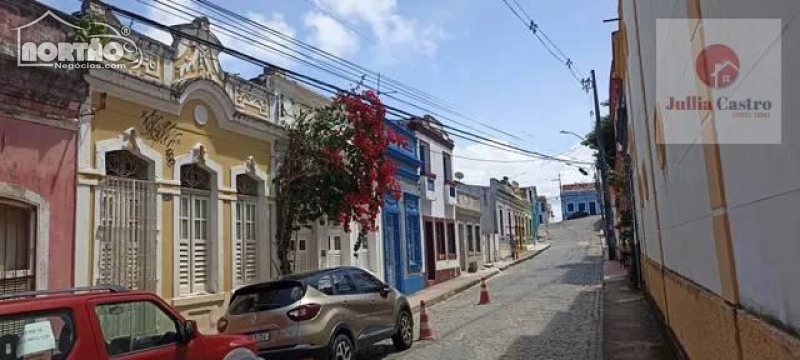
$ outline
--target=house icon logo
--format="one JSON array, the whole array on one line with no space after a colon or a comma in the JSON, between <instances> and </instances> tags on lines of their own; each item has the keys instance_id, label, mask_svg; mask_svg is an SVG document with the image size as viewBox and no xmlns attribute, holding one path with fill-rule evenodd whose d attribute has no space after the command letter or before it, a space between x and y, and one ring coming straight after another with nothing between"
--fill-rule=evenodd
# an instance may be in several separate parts
<instances>
[{"instance_id":1,"label":"house icon logo","mask_svg":"<svg viewBox=\"0 0 800 360\"><path fill-rule=\"evenodd\" d=\"M695 61L695 66L697 74L701 81L709 87L716 89L725 88L734 82L738 76L740 64L738 56L730 47L720 44L713 44L702 50Z\"/></svg>"},{"instance_id":2,"label":"house icon logo","mask_svg":"<svg viewBox=\"0 0 800 360\"><path fill-rule=\"evenodd\" d=\"M103 28L98 33L91 33L86 28L74 25L56 15L52 11L48 10L41 16L29 23L13 29L17 32L17 65L21 67L28 66L50 67L66 69L115 68L135 69L142 65L143 53L134 40L128 37L131 33L131 28L124 26L118 30L106 23L93 21L90 25ZM62 24L68 33L73 33L80 36L80 40L76 38L71 41L54 43L46 41L37 42L31 41L24 41L28 32L35 32L34 25L49 17Z\"/></svg>"}]
</instances>

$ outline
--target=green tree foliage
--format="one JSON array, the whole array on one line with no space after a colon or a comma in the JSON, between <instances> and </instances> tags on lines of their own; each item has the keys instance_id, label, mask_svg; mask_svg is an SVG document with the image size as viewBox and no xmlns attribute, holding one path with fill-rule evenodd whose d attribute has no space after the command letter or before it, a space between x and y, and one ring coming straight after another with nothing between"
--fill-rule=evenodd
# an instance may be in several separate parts
<instances>
[{"instance_id":1,"label":"green tree foliage","mask_svg":"<svg viewBox=\"0 0 800 360\"><path fill-rule=\"evenodd\" d=\"M110 38L103 36L108 34L109 30L105 24L103 18L91 12L86 12L81 15L76 24L79 28L75 30L72 37L72 41L79 42L90 43L92 38L97 37L102 45L106 45Z\"/></svg>"},{"instance_id":2,"label":"green tree foliage","mask_svg":"<svg viewBox=\"0 0 800 360\"><path fill-rule=\"evenodd\" d=\"M614 128L608 116L601 117L600 126L602 133L603 145L602 143L603 151L598 151L597 155L598 157L601 153L605 154L605 158L610 168L614 168L615 160L615 137ZM598 144L596 130L595 128L585 136L585 140L581 144L597 151L598 149Z\"/></svg>"},{"instance_id":3,"label":"green tree foliage","mask_svg":"<svg viewBox=\"0 0 800 360\"><path fill-rule=\"evenodd\" d=\"M276 179L278 211L277 253L281 274L287 274L292 272L289 256L294 232L318 222L340 225L349 233L352 222L358 226L359 235L354 251L358 250L369 232L377 230L376 219L386 194L399 198L399 184L394 177L395 165L385 154L390 143L402 143L403 139L384 127L385 109L375 92L365 92L359 95L344 94L335 97L329 105L302 113L287 127L288 147L279 167Z\"/></svg>"}]
</instances>

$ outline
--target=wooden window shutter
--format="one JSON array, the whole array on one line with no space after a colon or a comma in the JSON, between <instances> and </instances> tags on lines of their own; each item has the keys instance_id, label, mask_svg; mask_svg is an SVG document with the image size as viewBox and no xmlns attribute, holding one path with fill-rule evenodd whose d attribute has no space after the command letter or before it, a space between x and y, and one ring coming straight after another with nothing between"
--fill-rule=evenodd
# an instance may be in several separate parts
<instances>
[{"instance_id":1,"label":"wooden window shutter","mask_svg":"<svg viewBox=\"0 0 800 360\"><path fill-rule=\"evenodd\" d=\"M245 231L244 246L243 250L244 254L243 258L244 264L243 274L245 283L247 284L251 283L257 279L258 270L257 259L257 231L256 220L257 216L256 205L254 202L245 202L245 227L248 229Z\"/></svg>"},{"instance_id":2,"label":"wooden window shutter","mask_svg":"<svg viewBox=\"0 0 800 360\"><path fill-rule=\"evenodd\" d=\"M240 286L244 285L243 262L243 216L242 212L244 203L241 201L236 201L235 212L234 257L234 286Z\"/></svg>"},{"instance_id":3,"label":"wooden window shutter","mask_svg":"<svg viewBox=\"0 0 800 360\"><path fill-rule=\"evenodd\" d=\"M209 287L208 281L209 267L209 253L208 208L208 199L201 197L193 197L193 212L192 216L193 226L193 230L191 246L191 259L192 293L205 293Z\"/></svg>"},{"instance_id":4,"label":"wooden window shutter","mask_svg":"<svg viewBox=\"0 0 800 360\"><path fill-rule=\"evenodd\" d=\"M185 195L180 197L179 230L179 237L177 246L178 250L178 282L179 288L178 295L188 295L191 291L190 259L191 217L191 197Z\"/></svg>"}]
</instances>

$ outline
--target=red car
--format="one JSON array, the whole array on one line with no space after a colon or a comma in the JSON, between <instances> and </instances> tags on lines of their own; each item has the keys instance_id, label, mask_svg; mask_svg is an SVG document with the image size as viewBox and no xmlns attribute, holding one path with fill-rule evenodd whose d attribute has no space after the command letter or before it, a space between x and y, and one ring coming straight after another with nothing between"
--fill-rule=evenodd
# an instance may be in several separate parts
<instances>
[{"instance_id":1,"label":"red car","mask_svg":"<svg viewBox=\"0 0 800 360\"><path fill-rule=\"evenodd\" d=\"M63 360L82 359L169 360L211 359L218 360L250 360L261 359L255 355L256 347L254 342L246 336L216 335L203 335L199 333L195 322L184 320L179 313L154 294L140 291L128 291L123 288L111 286L102 286L60 290L37 291L0 295L0 360Z\"/></svg>"}]
</instances>

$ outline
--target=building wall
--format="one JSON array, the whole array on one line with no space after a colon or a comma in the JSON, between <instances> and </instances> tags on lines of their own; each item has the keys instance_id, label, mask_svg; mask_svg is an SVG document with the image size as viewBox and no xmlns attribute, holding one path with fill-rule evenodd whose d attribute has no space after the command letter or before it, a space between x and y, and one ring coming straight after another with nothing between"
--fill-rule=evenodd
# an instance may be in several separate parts
<instances>
[{"instance_id":1,"label":"building wall","mask_svg":"<svg viewBox=\"0 0 800 360\"><path fill-rule=\"evenodd\" d=\"M584 212L590 215L590 203L595 203L595 214L600 214L602 210L598 191L564 191L562 194L562 201L564 205L562 209L564 219L573 214L580 211L579 204L583 203L585 206ZM572 211L568 210L571 203L574 207Z\"/></svg>"},{"instance_id":2,"label":"building wall","mask_svg":"<svg viewBox=\"0 0 800 360\"><path fill-rule=\"evenodd\" d=\"M72 278L73 264L71 256L63 256L72 253L74 244L75 208L76 136L75 129L64 128L23 120L14 119L0 114L0 201L4 198L30 203L32 194L26 195L25 192L31 192L44 203L35 205L40 209L47 208L47 236L35 235L38 239L47 238L47 248L37 243L36 256L37 270L42 271L42 265L46 265L46 273L37 275L36 287L47 289L66 288L72 286Z\"/></svg>"},{"instance_id":3,"label":"building wall","mask_svg":"<svg viewBox=\"0 0 800 360\"><path fill-rule=\"evenodd\" d=\"M420 203L420 187L418 143L415 134L408 128L406 123L391 122L387 121L386 126L405 139L406 145L392 144L386 155L395 162L396 168L395 176L401 186L401 198L397 200L395 208L399 214L399 240L395 243L389 244L385 226L381 228L381 235L386 245L381 253L384 264L391 265L391 271L385 269L384 276L388 283L396 287L405 294L411 294L425 287L425 254L423 240L422 210ZM383 211L384 221L387 213Z\"/></svg>"},{"instance_id":4,"label":"building wall","mask_svg":"<svg viewBox=\"0 0 800 360\"><path fill-rule=\"evenodd\" d=\"M416 135L419 140L427 143L430 147L430 173L437 175L434 181L435 185L435 200L421 200L422 215L435 219L442 219L448 222L453 222L455 219L455 206L447 204L446 196L445 175L444 169L443 153L451 154L451 150L437 141L417 132ZM459 246L459 242L457 238L455 242L456 248L453 250L450 249L450 243L445 235L446 254L442 257L441 254L427 254L424 256L437 256L436 273L434 283L441 282L460 275L459 269L460 263L458 256L460 251ZM436 241L434 236L434 250L436 250ZM452 178L452 164L450 170ZM445 233L447 230L447 225L445 225ZM422 240L424 246L424 234Z\"/></svg>"},{"instance_id":5,"label":"building wall","mask_svg":"<svg viewBox=\"0 0 800 360\"><path fill-rule=\"evenodd\" d=\"M191 100L184 103L179 115L163 112L159 114L176 125L175 129L183 134L180 143L169 148L176 158L188 155L197 144L202 144L205 149L207 163L214 163L219 166L217 195L213 196L209 205L216 214L210 231L218 230L212 236L217 245L209 250L215 263L209 276L217 285L217 290L208 295L179 297L175 292L177 275L175 271L176 235L175 223L180 182L176 170L181 164L170 165L169 160L161 161L161 177L156 178L160 194L157 201L160 208L160 249L159 295L173 303L186 316L198 320L199 325L205 329L211 329L220 315L221 307L233 288L232 273L232 218L236 195L232 169L242 167L248 156L253 156L256 167L266 174L270 166L270 147L268 143L221 129L212 104L197 100ZM105 108L95 113L91 123L90 138L84 139L90 143L89 164L99 164L100 150L97 144L105 141L119 139L123 131L130 128L142 129L141 115L143 111L153 111L146 106L108 95L104 98ZM88 243L86 254L78 254L78 258L93 264L97 262L94 236L93 232L88 232L89 238L79 240ZM208 122L203 126L194 121L194 110L198 105L208 108ZM146 139L139 139L145 144L150 143L153 150L168 160L166 147ZM96 216L82 216L81 226L96 229L97 209L93 209ZM88 169L83 169L82 179L86 182L94 180L102 181L103 177L95 175ZM268 240L260 249L259 259L271 259L271 251ZM83 281L92 282L98 275L94 266L89 266ZM272 270L267 262L260 265L261 277L268 279ZM96 205L98 197L93 186L88 192L90 204ZM264 214L257 226L268 228L268 215ZM260 236L267 237L270 230L265 229ZM100 94L94 91L93 97L97 102Z\"/></svg>"},{"instance_id":6,"label":"building wall","mask_svg":"<svg viewBox=\"0 0 800 360\"><path fill-rule=\"evenodd\" d=\"M461 272L469 270L470 263L474 263L479 269L483 264L483 257L484 241L482 236L476 238L475 227L480 225L480 217L479 213L475 213L468 211L463 211L457 208L456 215L456 229L459 240L461 268ZM468 229L471 229L473 241L473 251L469 251L469 240ZM476 248L475 241L479 241L481 246L480 251Z\"/></svg>"},{"instance_id":7,"label":"building wall","mask_svg":"<svg viewBox=\"0 0 800 360\"><path fill-rule=\"evenodd\" d=\"M423 201L423 212L428 215L434 217L452 219L454 218L454 211L453 206L446 204L445 195L445 179L443 159L442 153L446 153L450 154L451 150L440 144L436 141L418 133L417 137L426 143L430 146L431 159L430 168L431 173L436 175L435 184L436 199L433 201ZM449 170L452 172L452 168Z\"/></svg>"},{"instance_id":8,"label":"building wall","mask_svg":"<svg viewBox=\"0 0 800 360\"><path fill-rule=\"evenodd\" d=\"M795 1L757 3L744 1L676 0L653 2L622 0L620 4L621 25L627 48L626 70L623 81L627 98L631 153L639 236L646 261L645 272L648 291L677 338L691 359L725 359L797 358L800 353L797 337L800 332L800 284L793 277L800 269L795 254L800 253L800 246L795 239L800 230L794 208L799 198L796 190L800 184L800 167L793 159L797 157L800 128L794 121L783 121L782 143L778 145L662 145L656 142L656 119L661 116L654 99L658 78L656 72L656 20L663 18L776 18L783 19L782 64L795 64L800 57L796 39L800 36L800 26L790 20L799 7ZM702 36L694 36L691 41L684 38L697 32L691 27L685 32L677 31L658 41L686 41L686 51L698 51L705 46ZM783 99L798 92L797 74L785 66L783 70ZM800 109L800 105L784 101L781 116L790 120ZM683 80L694 76L694 67L685 63L684 73L670 75ZM691 113L698 120L714 113ZM775 47L765 45L764 51L778 51ZM740 78L748 76L744 66Z\"/></svg>"},{"instance_id":9,"label":"building wall","mask_svg":"<svg viewBox=\"0 0 800 360\"><path fill-rule=\"evenodd\" d=\"M78 118L81 111L80 106L87 96L88 88L81 71L39 67L20 68L17 64L17 41L41 43L46 41L56 43L63 42L71 31L69 27L51 16L41 17L50 9L38 2L4 2L0 19L0 48L0 87L3 91L0 95L0 199L11 199L34 206L36 221L35 288L40 289L72 287L73 260L70 255L74 250L75 216L75 184ZM70 19L67 15L54 11L62 19ZM19 32L14 30L23 27Z\"/></svg>"}]
</instances>

